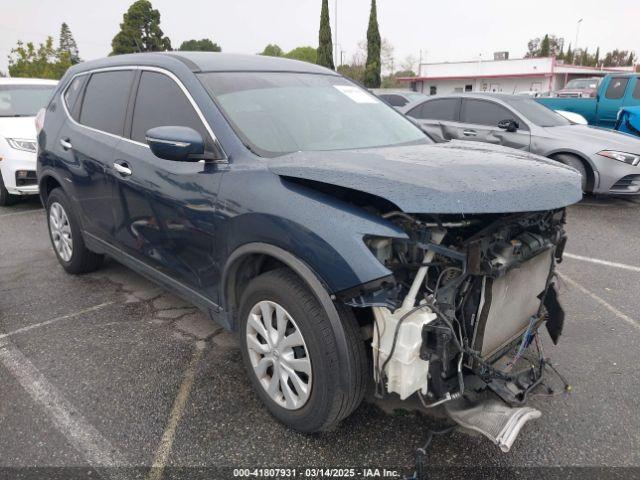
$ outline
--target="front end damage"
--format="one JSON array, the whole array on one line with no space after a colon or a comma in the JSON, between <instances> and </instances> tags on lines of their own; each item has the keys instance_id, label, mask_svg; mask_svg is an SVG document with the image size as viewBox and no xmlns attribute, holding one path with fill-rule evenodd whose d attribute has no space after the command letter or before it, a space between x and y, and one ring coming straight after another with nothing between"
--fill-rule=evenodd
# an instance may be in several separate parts
<instances>
[{"instance_id":1,"label":"front end damage","mask_svg":"<svg viewBox=\"0 0 640 480\"><path fill-rule=\"evenodd\" d=\"M358 309L370 309L373 313L373 328L370 335L377 397L392 392L405 399L416 393L425 408L444 405L450 417L462 426L479 431L488 437L504 451L508 451L524 423L541 415L537 410L524 406L530 393L543 383L548 366L553 368L544 357L539 335L540 328L544 325L553 342L557 343L563 327L564 313L557 299L554 271L556 263L561 261L566 239L564 230L565 210L561 208L542 212L461 216L410 215L400 211L387 212L383 217L403 229L409 239L366 237L365 242L375 257L393 273L390 277L346 293L341 300Z\"/></svg>"}]
</instances>

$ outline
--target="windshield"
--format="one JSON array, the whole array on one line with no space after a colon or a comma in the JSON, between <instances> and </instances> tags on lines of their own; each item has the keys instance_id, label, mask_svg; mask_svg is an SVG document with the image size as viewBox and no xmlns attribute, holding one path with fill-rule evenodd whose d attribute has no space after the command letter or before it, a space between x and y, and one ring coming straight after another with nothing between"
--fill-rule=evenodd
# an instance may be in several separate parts
<instances>
[{"instance_id":1,"label":"windshield","mask_svg":"<svg viewBox=\"0 0 640 480\"><path fill-rule=\"evenodd\" d=\"M248 147L261 156L275 156L297 151L314 151L352 149L418 143L432 143L424 133L408 120L374 96L344 78L330 75L282 72L222 72L199 74L200 80L221 108L236 132Z\"/></svg>"},{"instance_id":2,"label":"windshield","mask_svg":"<svg viewBox=\"0 0 640 480\"><path fill-rule=\"evenodd\" d=\"M0 85L0 117L8 117L35 116L40 108L44 107L48 101L56 85Z\"/></svg>"},{"instance_id":3,"label":"windshield","mask_svg":"<svg viewBox=\"0 0 640 480\"><path fill-rule=\"evenodd\" d=\"M550 127L571 125L571 122L556 112L532 99L526 98L514 97L506 100L514 109L531 122L536 125L542 127Z\"/></svg>"},{"instance_id":4,"label":"windshield","mask_svg":"<svg viewBox=\"0 0 640 480\"><path fill-rule=\"evenodd\" d=\"M575 79L568 82L564 88L567 89L596 89L598 85L599 79Z\"/></svg>"}]
</instances>

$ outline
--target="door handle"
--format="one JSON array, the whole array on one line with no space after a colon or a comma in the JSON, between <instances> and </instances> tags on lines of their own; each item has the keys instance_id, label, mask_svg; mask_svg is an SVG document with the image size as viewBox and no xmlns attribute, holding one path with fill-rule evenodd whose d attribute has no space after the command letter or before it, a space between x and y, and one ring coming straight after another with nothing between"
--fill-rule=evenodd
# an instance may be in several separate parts
<instances>
[{"instance_id":1,"label":"door handle","mask_svg":"<svg viewBox=\"0 0 640 480\"><path fill-rule=\"evenodd\" d=\"M474 130L466 129L464 130L463 131L463 135L468 136L477 136L477 132Z\"/></svg>"},{"instance_id":2,"label":"door handle","mask_svg":"<svg viewBox=\"0 0 640 480\"><path fill-rule=\"evenodd\" d=\"M60 139L60 145L64 148L62 149L69 150L73 148L73 147L68 138L66 139Z\"/></svg>"},{"instance_id":3,"label":"door handle","mask_svg":"<svg viewBox=\"0 0 640 480\"><path fill-rule=\"evenodd\" d=\"M132 171L126 162L114 162L113 166L116 171L123 176L130 176L132 173Z\"/></svg>"}]
</instances>

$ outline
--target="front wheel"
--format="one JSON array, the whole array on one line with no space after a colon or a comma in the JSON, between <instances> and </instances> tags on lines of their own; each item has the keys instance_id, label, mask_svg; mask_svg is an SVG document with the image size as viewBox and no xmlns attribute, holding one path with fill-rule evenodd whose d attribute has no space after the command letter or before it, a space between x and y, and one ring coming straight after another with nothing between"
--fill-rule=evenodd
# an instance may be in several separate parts
<instances>
[{"instance_id":1,"label":"front wheel","mask_svg":"<svg viewBox=\"0 0 640 480\"><path fill-rule=\"evenodd\" d=\"M562 163L575 169L580 173L581 177L581 181L582 191L586 193L587 191L587 187L588 173L584 163L577 157L573 155L569 154L559 154L555 156L554 155L553 159Z\"/></svg>"},{"instance_id":2,"label":"front wheel","mask_svg":"<svg viewBox=\"0 0 640 480\"><path fill-rule=\"evenodd\" d=\"M17 202L18 196L9 193L5 186L1 172L0 174L0 206L10 206Z\"/></svg>"},{"instance_id":3,"label":"front wheel","mask_svg":"<svg viewBox=\"0 0 640 480\"><path fill-rule=\"evenodd\" d=\"M239 330L240 342L243 360L254 389L269 411L280 421L299 431L312 432L328 429L350 414L360 403L364 393L366 376L368 372L364 343L359 334L358 324L349 310L340 312L350 358L347 366L338 360L337 343L329 318L319 302L301 279L288 269L278 269L262 274L251 281L243 293L240 307ZM346 369L350 369L355 382L343 391L339 386L339 375Z\"/></svg>"}]
</instances>

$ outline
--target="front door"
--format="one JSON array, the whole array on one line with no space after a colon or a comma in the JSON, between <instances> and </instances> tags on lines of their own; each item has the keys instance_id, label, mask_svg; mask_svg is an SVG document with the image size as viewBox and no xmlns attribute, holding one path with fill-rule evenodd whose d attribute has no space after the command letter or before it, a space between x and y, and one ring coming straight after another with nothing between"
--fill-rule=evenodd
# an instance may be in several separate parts
<instances>
[{"instance_id":1,"label":"front door","mask_svg":"<svg viewBox=\"0 0 640 480\"><path fill-rule=\"evenodd\" d=\"M460 114L461 125L457 128L456 138L463 140L475 141L500 145L512 148L529 151L530 147L530 132L526 124L514 112L502 105L491 100L479 99L463 99ZM512 132L499 128L498 123L505 120L514 120L518 123L519 127L516 131Z\"/></svg>"},{"instance_id":2,"label":"front door","mask_svg":"<svg viewBox=\"0 0 640 480\"><path fill-rule=\"evenodd\" d=\"M190 101L174 79L160 72L147 70L140 72L136 98L130 113L129 138L121 140L117 148L115 183L116 225L115 237L118 246L131 255L187 286L215 299L220 274L215 255L215 205L225 166L211 163L171 161L157 158L146 144L145 134L151 128L170 125L191 127L202 135L208 148L212 145L212 139Z\"/></svg>"}]
</instances>

